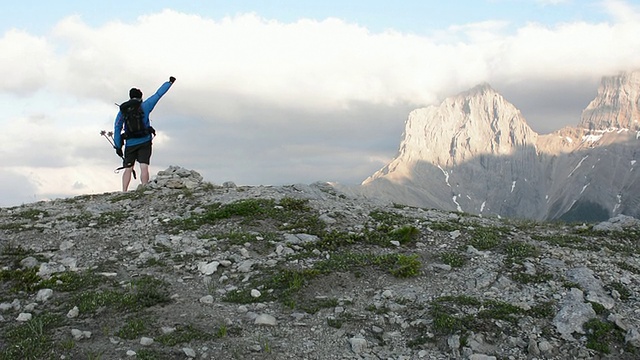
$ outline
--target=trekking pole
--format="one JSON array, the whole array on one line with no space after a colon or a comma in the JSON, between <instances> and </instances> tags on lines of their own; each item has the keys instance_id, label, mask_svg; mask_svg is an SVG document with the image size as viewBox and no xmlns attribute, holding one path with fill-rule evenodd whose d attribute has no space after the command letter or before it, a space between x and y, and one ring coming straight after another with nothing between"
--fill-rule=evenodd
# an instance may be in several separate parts
<instances>
[{"instance_id":1,"label":"trekking pole","mask_svg":"<svg viewBox=\"0 0 640 360\"><path fill-rule=\"evenodd\" d=\"M107 132L103 129L100 133L101 136L105 137L110 144L111 144L114 149L116 149L115 142L113 138L113 132ZM134 180L137 179L135 169L134 170L132 166L132 173ZM116 169L115 168L114 172L118 172L119 170L124 169L124 167L120 167ZM118 156L123 160L123 164L125 159L124 156Z\"/></svg>"},{"instance_id":2,"label":"trekking pole","mask_svg":"<svg viewBox=\"0 0 640 360\"><path fill-rule=\"evenodd\" d=\"M114 149L116 148L114 143L112 140L113 132L106 132L105 130L101 130L100 135L106 138L109 143L111 144Z\"/></svg>"}]
</instances>

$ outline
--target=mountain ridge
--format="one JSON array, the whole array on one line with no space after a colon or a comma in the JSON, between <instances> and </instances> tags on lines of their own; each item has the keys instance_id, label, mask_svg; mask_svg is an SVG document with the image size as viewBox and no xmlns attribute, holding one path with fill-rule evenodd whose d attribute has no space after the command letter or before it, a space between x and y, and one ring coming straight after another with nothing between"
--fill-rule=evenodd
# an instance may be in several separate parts
<instances>
[{"instance_id":1,"label":"mountain ridge","mask_svg":"<svg viewBox=\"0 0 640 360\"><path fill-rule=\"evenodd\" d=\"M360 186L340 188L346 191L408 205L502 216L552 220L565 217L575 220L602 220L621 213L636 217L640 214L638 194L640 179L635 170L640 113L637 106L640 99L640 70L603 78L596 97L583 112L575 127L565 127L549 134L539 134L530 128L521 112L486 83L446 99L439 104L414 110L408 116L397 155L385 166L363 181Z\"/></svg>"}]
</instances>

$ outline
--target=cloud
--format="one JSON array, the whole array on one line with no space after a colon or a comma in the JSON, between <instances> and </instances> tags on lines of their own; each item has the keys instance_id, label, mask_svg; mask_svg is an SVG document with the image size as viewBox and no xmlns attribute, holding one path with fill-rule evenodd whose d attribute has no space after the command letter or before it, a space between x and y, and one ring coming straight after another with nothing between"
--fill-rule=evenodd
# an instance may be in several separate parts
<instances>
[{"instance_id":1,"label":"cloud","mask_svg":"<svg viewBox=\"0 0 640 360\"><path fill-rule=\"evenodd\" d=\"M632 27L640 21L640 7L636 6L633 6L627 2L619 0L606 0L602 2L605 9L613 18L615 22L628 25Z\"/></svg>"},{"instance_id":2,"label":"cloud","mask_svg":"<svg viewBox=\"0 0 640 360\"><path fill-rule=\"evenodd\" d=\"M4 109L0 153L5 160L1 170L36 178L33 182L39 194L78 194L82 191L106 191L119 189L119 177L111 172L120 162L98 131L112 129L117 103L125 101L130 87L140 87L148 98L171 74L179 79L151 115L159 135L155 140L151 171L173 164L199 170L212 182L231 180L241 184L282 183L322 180L358 183L383 165L377 159L391 158L396 152L408 111L437 102L486 81L522 110L534 129L550 130L579 122L580 106L592 100L600 77L640 67L635 49L640 48L640 12L623 1L607 1L602 4L612 19L605 23L571 22L548 26L532 22L514 29L513 24L492 20L455 26L425 37L391 30L375 33L362 26L333 18L318 20L303 19L286 23L248 13L217 20L169 10L143 16L130 23L115 21L98 26L89 25L76 15L63 19L42 38L12 29L0 37L0 77L0 102ZM567 98L568 108L553 100Z\"/></svg>"},{"instance_id":3,"label":"cloud","mask_svg":"<svg viewBox=\"0 0 640 360\"><path fill-rule=\"evenodd\" d=\"M0 206L13 206L40 200L37 196L37 187L31 182L29 178L21 174L10 171L4 169L0 169L0 189L12 189L9 191L2 191L2 195L0 198Z\"/></svg>"},{"instance_id":4,"label":"cloud","mask_svg":"<svg viewBox=\"0 0 640 360\"><path fill-rule=\"evenodd\" d=\"M47 39L33 36L25 32L11 29L0 38L0 70L2 77L2 82L0 82L0 92L9 92L21 95L27 95L46 85L48 77L47 75L50 71L56 58Z\"/></svg>"},{"instance_id":5,"label":"cloud","mask_svg":"<svg viewBox=\"0 0 640 360\"><path fill-rule=\"evenodd\" d=\"M81 17L70 17L60 21L48 39L27 38L23 46L55 66L44 67L38 64L22 64L22 70L13 73L37 74L40 86L60 86L75 96L121 99L131 85L145 88L148 95L169 74L177 75L180 83L186 84L179 102L187 104L193 115L206 116L216 111L232 113L238 110L235 99L244 99L286 108L300 108L319 111L344 107L355 101L392 105L399 103L425 104L483 81L508 78L524 81L542 75L552 79L559 76L599 76L637 65L633 50L640 42L636 36L639 25L633 21L637 16L625 3L609 1L607 7L612 14L628 14L614 24L569 23L551 27L531 23L510 34L505 22L489 21L456 26L447 30L450 37L459 41L443 43L438 39L391 31L371 33L364 27L331 18L320 21L305 19L290 23L269 20L250 13L215 21L207 18L168 10L142 17L132 24L114 22L95 28L83 23ZM17 34L9 33L3 42L15 43Z\"/></svg>"}]
</instances>

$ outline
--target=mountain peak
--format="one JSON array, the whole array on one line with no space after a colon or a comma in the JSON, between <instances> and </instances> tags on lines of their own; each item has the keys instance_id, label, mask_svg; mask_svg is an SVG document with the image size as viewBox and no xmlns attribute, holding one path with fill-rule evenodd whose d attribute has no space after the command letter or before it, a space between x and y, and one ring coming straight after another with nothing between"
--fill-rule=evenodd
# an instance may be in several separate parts
<instances>
[{"instance_id":1,"label":"mountain peak","mask_svg":"<svg viewBox=\"0 0 640 360\"><path fill-rule=\"evenodd\" d=\"M504 156L516 153L519 149L535 143L537 135L528 125L518 109L507 101L488 84L483 83L467 91L446 99L440 105L414 110L408 117L398 155L391 163L363 182L366 184L380 177L388 177L400 181L410 178L416 163L430 163L437 167L448 168L464 163L476 157L486 155Z\"/></svg>"},{"instance_id":2,"label":"mountain peak","mask_svg":"<svg viewBox=\"0 0 640 360\"><path fill-rule=\"evenodd\" d=\"M470 96L479 95L483 95L489 93L493 94L497 94L497 92L493 89L489 83L485 82L484 82L475 86L469 90L465 92L462 93L462 95Z\"/></svg>"},{"instance_id":3,"label":"mountain peak","mask_svg":"<svg viewBox=\"0 0 640 360\"><path fill-rule=\"evenodd\" d=\"M599 87L597 96L587 107L583 112L578 127L593 130L603 130L611 128L628 129L640 129L640 111L639 107L640 97L640 69L630 72L623 72L616 76L604 77Z\"/></svg>"}]
</instances>

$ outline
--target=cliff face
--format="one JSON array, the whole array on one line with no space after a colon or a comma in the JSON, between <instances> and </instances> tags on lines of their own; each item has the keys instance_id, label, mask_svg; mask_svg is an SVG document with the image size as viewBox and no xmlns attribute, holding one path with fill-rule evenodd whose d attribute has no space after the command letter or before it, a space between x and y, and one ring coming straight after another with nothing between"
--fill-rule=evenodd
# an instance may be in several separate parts
<instances>
[{"instance_id":1,"label":"cliff face","mask_svg":"<svg viewBox=\"0 0 640 360\"><path fill-rule=\"evenodd\" d=\"M445 100L439 107L433 106L411 112L406 123L406 127L400 147L399 154L390 164L365 181L365 184L385 174L389 174L395 169L412 166L419 162L427 162L443 168L453 167L483 155L506 156L512 155L520 148L535 144L537 135L528 125L518 110L488 85L481 85L467 92Z\"/></svg>"},{"instance_id":2,"label":"cliff face","mask_svg":"<svg viewBox=\"0 0 640 360\"><path fill-rule=\"evenodd\" d=\"M518 109L489 86L485 84L445 100L439 105L415 110L409 115L397 156L387 165L364 181L356 192L414 206L462 211L473 213L537 219L604 219L620 213L636 216L640 214L640 181L635 170L638 122L640 118L638 103L640 99L640 71L603 79L598 95L584 111L577 128L568 127L546 135L541 135L532 130Z\"/></svg>"},{"instance_id":3,"label":"cliff face","mask_svg":"<svg viewBox=\"0 0 640 360\"><path fill-rule=\"evenodd\" d=\"M640 118L640 70L635 72L627 73L614 77L607 77L603 79L599 88L597 97L590 103L584 111L578 127L595 130L601 130L611 128L624 128L634 130L638 130L640 126L639 122Z\"/></svg>"}]
</instances>

